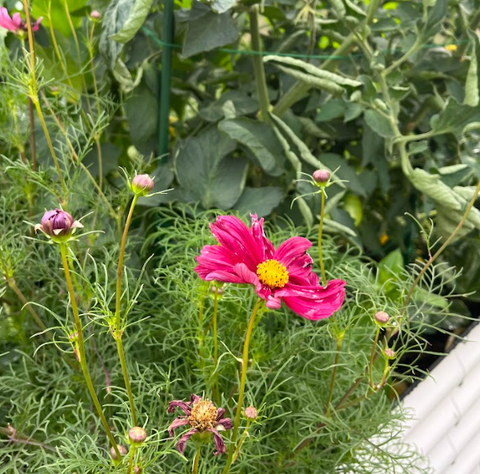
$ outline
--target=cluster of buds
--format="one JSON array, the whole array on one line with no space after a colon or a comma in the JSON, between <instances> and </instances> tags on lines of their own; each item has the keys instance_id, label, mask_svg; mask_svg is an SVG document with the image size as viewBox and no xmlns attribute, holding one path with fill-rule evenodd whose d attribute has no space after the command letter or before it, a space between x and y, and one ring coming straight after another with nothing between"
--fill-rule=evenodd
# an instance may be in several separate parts
<instances>
[{"instance_id":1,"label":"cluster of buds","mask_svg":"<svg viewBox=\"0 0 480 474\"><path fill-rule=\"evenodd\" d=\"M27 30L27 26L23 21L21 17L20 13L14 13L11 18L8 11L5 7L0 7L0 27L12 32L17 35L23 35ZM40 17L32 26L32 31L34 32L38 31L41 22L44 17Z\"/></svg>"}]
</instances>

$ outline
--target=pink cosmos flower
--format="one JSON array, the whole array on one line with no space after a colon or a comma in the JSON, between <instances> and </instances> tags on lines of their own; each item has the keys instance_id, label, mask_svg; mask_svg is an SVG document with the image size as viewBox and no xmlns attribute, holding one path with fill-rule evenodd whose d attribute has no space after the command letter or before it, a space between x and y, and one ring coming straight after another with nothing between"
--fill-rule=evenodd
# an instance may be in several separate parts
<instances>
[{"instance_id":1,"label":"pink cosmos flower","mask_svg":"<svg viewBox=\"0 0 480 474\"><path fill-rule=\"evenodd\" d=\"M12 17L10 17L8 11L5 7L0 7L0 27L4 28L16 34L19 32L27 30L26 24L22 21L20 13L14 13ZM32 31L34 32L38 31L41 22L44 17L40 17L32 27Z\"/></svg>"},{"instance_id":2,"label":"pink cosmos flower","mask_svg":"<svg viewBox=\"0 0 480 474\"><path fill-rule=\"evenodd\" d=\"M189 431L182 435L177 445L178 451L183 454L188 440L193 436L197 436L203 438L204 434L213 434L217 451L213 455L225 454L226 450L224 442L218 431L228 430L232 428L232 422L230 418L224 418L225 409L216 407L210 400L203 399L193 393L189 402L184 402L180 400L174 400L169 403L168 412L173 413L177 407L181 409L186 416L177 417L168 428L169 435L173 438L174 434L174 429L187 425L191 427Z\"/></svg>"},{"instance_id":3,"label":"pink cosmos flower","mask_svg":"<svg viewBox=\"0 0 480 474\"><path fill-rule=\"evenodd\" d=\"M303 317L312 320L317 320L329 317L342 306L345 294L344 287L346 283L342 280L331 280L325 288L320 285L318 277L312 270L313 259L305 252L313 245L307 238L293 237L285 241L275 250L274 246L265 236L263 229L263 218L259 220L256 215L251 215L252 223L250 229L239 219L233 216L219 216L210 228L220 245L205 245L197 259L198 265L195 270L201 278L207 281L216 280L222 282L254 285L258 295L266 301L266 306L271 309L280 309L282 300L293 311Z\"/></svg>"}]
</instances>

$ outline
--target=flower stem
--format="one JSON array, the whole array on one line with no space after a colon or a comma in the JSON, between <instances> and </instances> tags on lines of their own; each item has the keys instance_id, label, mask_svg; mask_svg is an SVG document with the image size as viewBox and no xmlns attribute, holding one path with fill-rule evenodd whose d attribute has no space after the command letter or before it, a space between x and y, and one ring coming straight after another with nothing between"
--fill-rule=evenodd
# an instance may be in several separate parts
<instances>
[{"instance_id":1,"label":"flower stem","mask_svg":"<svg viewBox=\"0 0 480 474\"><path fill-rule=\"evenodd\" d=\"M127 474L131 474L133 466L134 457L135 453L135 447L133 444L130 452L129 462L127 470Z\"/></svg>"},{"instance_id":2,"label":"flower stem","mask_svg":"<svg viewBox=\"0 0 480 474\"><path fill-rule=\"evenodd\" d=\"M218 334L217 330L218 310L218 290L217 286L214 286L215 290L214 297L213 325L214 349L214 367L215 373L213 383L212 391L214 394L217 404L220 404L220 397L218 377L217 367L218 361Z\"/></svg>"},{"instance_id":3,"label":"flower stem","mask_svg":"<svg viewBox=\"0 0 480 474\"><path fill-rule=\"evenodd\" d=\"M370 380L370 385L373 389L374 386L373 377L373 369L375 352L378 342L380 332L380 328L381 327L377 326L376 332L374 340L371 351L369 363L369 369L368 369Z\"/></svg>"},{"instance_id":4,"label":"flower stem","mask_svg":"<svg viewBox=\"0 0 480 474\"><path fill-rule=\"evenodd\" d=\"M67 256L67 245L63 242L60 246L63 266L73 314L75 320L76 330L78 334L79 359L82 371L91 397L107 435L114 449L118 459L122 459L116 442L113 436L95 391L90 375L86 359L85 349L82 325L78 309L76 302L75 295L69 268Z\"/></svg>"},{"instance_id":5,"label":"flower stem","mask_svg":"<svg viewBox=\"0 0 480 474\"><path fill-rule=\"evenodd\" d=\"M324 286L327 286L327 281L324 266L322 252L322 237L324 220L325 200L325 192L324 188L321 188L321 208L319 228L318 239L318 250L320 267Z\"/></svg>"},{"instance_id":6,"label":"flower stem","mask_svg":"<svg viewBox=\"0 0 480 474\"><path fill-rule=\"evenodd\" d=\"M250 319L244 343L241 378L240 383L240 389L236 412L235 420L233 430L230 447L229 448L228 457L226 465L223 471L223 474L227 474L233 462L233 456L235 452L236 445L235 444L237 439L240 422L243 403L248 365L249 346L253 331L256 317L262 303L262 299L259 298L254 307Z\"/></svg>"},{"instance_id":7,"label":"flower stem","mask_svg":"<svg viewBox=\"0 0 480 474\"><path fill-rule=\"evenodd\" d=\"M192 474L197 474L198 472L199 465L200 459L201 449L201 445L198 445L197 448L195 456L194 463L192 471Z\"/></svg>"},{"instance_id":8,"label":"flower stem","mask_svg":"<svg viewBox=\"0 0 480 474\"><path fill-rule=\"evenodd\" d=\"M333 368L332 371L329 389L329 391L325 408L325 414L328 418L329 414L330 416L332 397L333 399L333 392L335 384L336 377L338 365L339 357L343 340L343 335L337 335L336 342L336 349Z\"/></svg>"},{"instance_id":9,"label":"flower stem","mask_svg":"<svg viewBox=\"0 0 480 474\"><path fill-rule=\"evenodd\" d=\"M133 425L136 426L137 422L136 411L132 392L123 348L122 338L124 329L121 319L121 295L122 287L123 265L126 243L128 232L131 222L134 209L139 196L140 195L135 194L130 207L129 213L126 220L123 235L121 241L118 268L117 273L116 296L115 321L113 335L117 345L117 349L120 360L121 366L129 401L131 412Z\"/></svg>"},{"instance_id":10,"label":"flower stem","mask_svg":"<svg viewBox=\"0 0 480 474\"><path fill-rule=\"evenodd\" d=\"M34 171L37 169L36 150L35 126L34 113L34 107L31 98L28 98L29 117L30 127L30 147L32 167Z\"/></svg>"},{"instance_id":11,"label":"flower stem","mask_svg":"<svg viewBox=\"0 0 480 474\"><path fill-rule=\"evenodd\" d=\"M233 459L233 463L237 459L240 453L242 447L245 440L248 435L248 430L250 426L252 420L248 419L247 424L243 433L240 439L237 447L234 454Z\"/></svg>"}]
</instances>

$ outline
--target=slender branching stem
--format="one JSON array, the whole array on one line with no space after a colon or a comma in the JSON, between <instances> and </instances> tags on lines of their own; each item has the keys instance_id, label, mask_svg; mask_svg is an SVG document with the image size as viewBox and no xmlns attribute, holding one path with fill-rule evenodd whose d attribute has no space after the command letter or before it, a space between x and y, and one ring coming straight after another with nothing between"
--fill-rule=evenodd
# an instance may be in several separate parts
<instances>
[{"instance_id":1,"label":"slender branching stem","mask_svg":"<svg viewBox=\"0 0 480 474\"><path fill-rule=\"evenodd\" d=\"M321 209L319 226L318 239L318 248L319 262L324 286L328 285L327 284L327 280L324 265L322 253L322 237L324 221L325 199L325 191L323 187L320 189L321 193Z\"/></svg>"},{"instance_id":2,"label":"slender branching stem","mask_svg":"<svg viewBox=\"0 0 480 474\"><path fill-rule=\"evenodd\" d=\"M271 106L269 102L267 85L263 61L261 55L253 55L252 58L254 67L254 71L260 108L260 112L259 116L260 120L267 122L271 120L269 116ZM252 47L253 51L261 52L261 43L258 18L259 13L259 9L258 5L253 5L250 10L250 27Z\"/></svg>"},{"instance_id":3,"label":"slender branching stem","mask_svg":"<svg viewBox=\"0 0 480 474\"><path fill-rule=\"evenodd\" d=\"M32 168L34 171L37 169L36 148L35 126L34 111L34 106L32 101L30 97L28 99L29 118L30 128L30 149Z\"/></svg>"},{"instance_id":4,"label":"slender branching stem","mask_svg":"<svg viewBox=\"0 0 480 474\"><path fill-rule=\"evenodd\" d=\"M139 196L138 194L135 194L130 207L129 213L126 220L123 235L121 240L119 258L117 273L116 293L115 324L113 334L117 344L117 348L129 401L131 411L133 427L137 425L137 419L135 405L132 392L127 367L123 347L122 338L124 330L124 324L121 319L121 299L124 256L128 232L131 222L134 209Z\"/></svg>"},{"instance_id":5,"label":"slender branching stem","mask_svg":"<svg viewBox=\"0 0 480 474\"><path fill-rule=\"evenodd\" d=\"M200 443L197 447L193 465L192 474L197 474L198 472L199 465L201 454L201 446Z\"/></svg>"},{"instance_id":6,"label":"slender branching stem","mask_svg":"<svg viewBox=\"0 0 480 474\"><path fill-rule=\"evenodd\" d=\"M235 462L239 455L244 442L248 435L248 430L251 424L251 420L249 419L248 418L247 423L247 424L243 433L239 441L234 454L232 463L233 462Z\"/></svg>"},{"instance_id":7,"label":"slender branching stem","mask_svg":"<svg viewBox=\"0 0 480 474\"><path fill-rule=\"evenodd\" d=\"M374 386L373 377L373 370L375 354L377 346L380 333L380 326L377 325L377 327L374 340L371 351L369 361L368 371L370 380L370 385L373 389Z\"/></svg>"},{"instance_id":8,"label":"slender branching stem","mask_svg":"<svg viewBox=\"0 0 480 474\"><path fill-rule=\"evenodd\" d=\"M127 470L127 474L131 474L133 466L135 451L135 447L136 446L132 445L130 452L129 462Z\"/></svg>"},{"instance_id":9,"label":"slender branching stem","mask_svg":"<svg viewBox=\"0 0 480 474\"><path fill-rule=\"evenodd\" d=\"M330 416L331 407L331 403L333 398L333 394L336 378L338 367L339 357L343 341L343 335L338 334L336 340L336 349L334 361L334 365L333 365L328 394L325 409L325 414L327 417Z\"/></svg>"},{"instance_id":10,"label":"slender branching stem","mask_svg":"<svg viewBox=\"0 0 480 474\"><path fill-rule=\"evenodd\" d=\"M78 334L78 356L82 371L91 397L106 433L114 449L118 459L122 459L116 442L113 436L94 388L87 364L83 332L82 325L77 305L69 267L67 254L68 248L66 243L61 243L60 248L65 277L68 289L72 311L75 321L76 331Z\"/></svg>"},{"instance_id":11,"label":"slender branching stem","mask_svg":"<svg viewBox=\"0 0 480 474\"><path fill-rule=\"evenodd\" d=\"M214 367L215 373L213 383L212 391L214 394L217 404L220 404L220 397L218 377L217 367L218 361L218 333L217 329L218 315L218 289L216 285L214 287L215 292L214 295L213 326L214 348Z\"/></svg>"},{"instance_id":12,"label":"slender branching stem","mask_svg":"<svg viewBox=\"0 0 480 474\"><path fill-rule=\"evenodd\" d=\"M246 381L248 366L249 346L255 324L257 314L261 306L262 300L259 298L256 303L251 314L244 342L240 388L236 411L236 413L230 447L229 448L228 456L226 465L223 471L223 474L227 474L232 464L235 451L241 417Z\"/></svg>"}]
</instances>

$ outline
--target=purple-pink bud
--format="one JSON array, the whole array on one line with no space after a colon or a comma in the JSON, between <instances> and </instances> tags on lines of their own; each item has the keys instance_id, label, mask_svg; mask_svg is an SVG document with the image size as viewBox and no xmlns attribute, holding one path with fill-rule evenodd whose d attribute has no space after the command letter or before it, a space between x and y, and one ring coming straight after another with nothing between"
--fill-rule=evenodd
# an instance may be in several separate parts
<instances>
[{"instance_id":1,"label":"purple-pink bud","mask_svg":"<svg viewBox=\"0 0 480 474\"><path fill-rule=\"evenodd\" d=\"M385 324L389 321L390 317L387 312L381 311L379 311L375 313L375 319L377 322L381 324Z\"/></svg>"},{"instance_id":2,"label":"purple-pink bud","mask_svg":"<svg viewBox=\"0 0 480 474\"><path fill-rule=\"evenodd\" d=\"M395 358L395 352L394 350L390 348L386 348L384 351L385 356L389 359L391 359Z\"/></svg>"},{"instance_id":3,"label":"purple-pink bud","mask_svg":"<svg viewBox=\"0 0 480 474\"><path fill-rule=\"evenodd\" d=\"M60 209L56 209L45 212L45 213L41 220L41 224L35 226L36 230L40 229L47 235L52 238L61 240L70 237L76 228L84 226L79 222L74 220L72 216L67 212Z\"/></svg>"},{"instance_id":4,"label":"purple-pink bud","mask_svg":"<svg viewBox=\"0 0 480 474\"><path fill-rule=\"evenodd\" d=\"M130 439L132 443L137 444L144 442L147 437L147 434L145 429L141 427L134 427L129 430L129 439Z\"/></svg>"},{"instance_id":5,"label":"purple-pink bud","mask_svg":"<svg viewBox=\"0 0 480 474\"><path fill-rule=\"evenodd\" d=\"M128 454L128 450L126 446L122 445L117 445L118 449L119 452L122 457ZM115 447L111 447L110 452L110 454L113 460L117 461L118 460L117 454L114 448Z\"/></svg>"},{"instance_id":6,"label":"purple-pink bud","mask_svg":"<svg viewBox=\"0 0 480 474\"><path fill-rule=\"evenodd\" d=\"M154 180L147 174L142 174L140 175L136 175L133 179L131 184L131 188L134 193L138 195L144 196L148 194L152 190L154 186Z\"/></svg>"},{"instance_id":7,"label":"purple-pink bud","mask_svg":"<svg viewBox=\"0 0 480 474\"><path fill-rule=\"evenodd\" d=\"M134 474L141 474L142 470L140 466L138 465L137 464L134 468Z\"/></svg>"},{"instance_id":8,"label":"purple-pink bud","mask_svg":"<svg viewBox=\"0 0 480 474\"><path fill-rule=\"evenodd\" d=\"M314 172L312 176L313 176L314 181L319 184L321 184L325 183L330 179L331 173L327 170L323 169L319 169Z\"/></svg>"},{"instance_id":9,"label":"purple-pink bud","mask_svg":"<svg viewBox=\"0 0 480 474\"><path fill-rule=\"evenodd\" d=\"M250 406L245 409L245 415L247 419L254 420L257 418L258 414L258 413L257 409L253 406Z\"/></svg>"},{"instance_id":10,"label":"purple-pink bud","mask_svg":"<svg viewBox=\"0 0 480 474\"><path fill-rule=\"evenodd\" d=\"M102 15L101 14L99 11L95 10L94 10L90 13L90 17L95 20L96 20L100 19Z\"/></svg>"}]
</instances>

